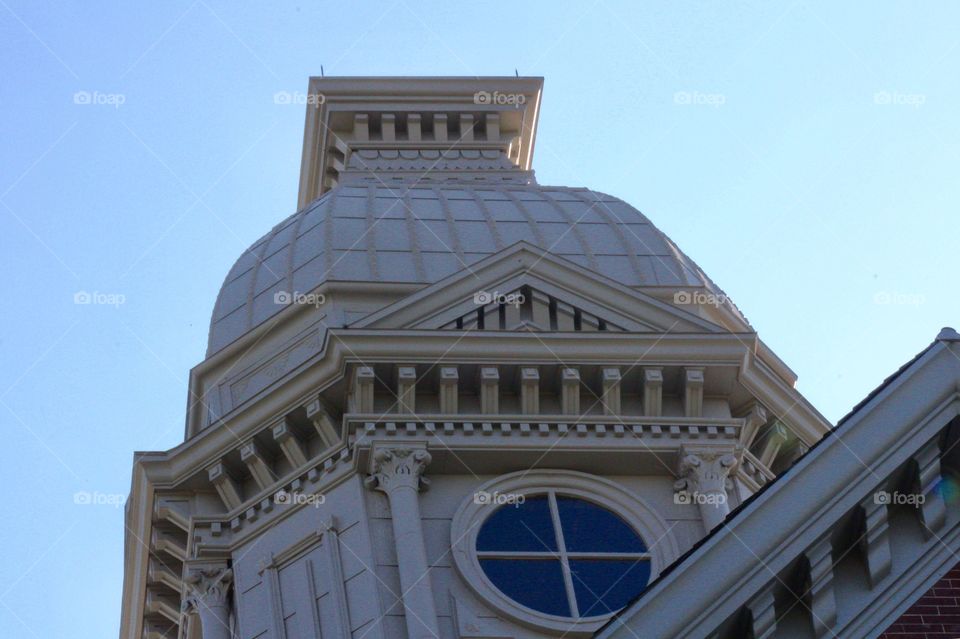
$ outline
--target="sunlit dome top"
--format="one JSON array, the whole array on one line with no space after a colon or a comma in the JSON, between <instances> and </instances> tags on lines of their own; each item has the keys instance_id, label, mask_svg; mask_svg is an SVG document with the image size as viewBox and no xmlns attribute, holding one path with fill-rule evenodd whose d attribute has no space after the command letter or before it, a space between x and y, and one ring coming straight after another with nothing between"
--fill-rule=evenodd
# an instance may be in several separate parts
<instances>
[{"instance_id":1,"label":"sunlit dome top","mask_svg":"<svg viewBox=\"0 0 960 639\"><path fill-rule=\"evenodd\" d=\"M360 282L430 284L522 240L632 287L699 287L716 290L705 274L640 212L619 199L592 190L518 183L473 185L462 182L387 186L381 182L340 185L279 224L245 251L231 270L218 296L210 327L209 352L216 352L285 308L274 301L276 292L309 292L325 282Z\"/></svg>"},{"instance_id":2,"label":"sunlit dome top","mask_svg":"<svg viewBox=\"0 0 960 639\"><path fill-rule=\"evenodd\" d=\"M316 77L310 79L297 211L254 244L235 262L219 294L211 322L208 353L216 352L282 311L286 305L275 302L277 294L308 294L324 283L360 283L420 285L432 284L522 240L628 286L647 289L705 288L719 293L700 269L638 211L617 198L585 189L541 186L535 180L532 163L544 79L535 77L434 78ZM398 298L386 296L385 305Z\"/></svg>"}]
</instances>

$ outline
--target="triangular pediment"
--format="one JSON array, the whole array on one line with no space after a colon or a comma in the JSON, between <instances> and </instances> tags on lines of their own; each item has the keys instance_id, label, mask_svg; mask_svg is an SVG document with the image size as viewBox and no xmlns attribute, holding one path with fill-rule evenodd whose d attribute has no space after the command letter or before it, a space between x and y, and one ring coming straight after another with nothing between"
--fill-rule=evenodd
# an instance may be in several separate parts
<instances>
[{"instance_id":1,"label":"triangular pediment","mask_svg":"<svg viewBox=\"0 0 960 639\"><path fill-rule=\"evenodd\" d=\"M431 329L471 330L585 331L596 330L640 332L721 332L721 327L692 313L625 286L565 259L523 242L519 242L454 275L433 284L352 324L356 328Z\"/></svg>"}]
</instances>

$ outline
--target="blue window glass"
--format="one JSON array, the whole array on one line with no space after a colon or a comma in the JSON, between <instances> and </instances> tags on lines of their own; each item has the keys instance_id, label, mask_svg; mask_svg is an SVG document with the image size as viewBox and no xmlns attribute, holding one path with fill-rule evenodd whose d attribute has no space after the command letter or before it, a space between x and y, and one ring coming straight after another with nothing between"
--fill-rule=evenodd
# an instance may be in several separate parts
<instances>
[{"instance_id":1,"label":"blue window glass","mask_svg":"<svg viewBox=\"0 0 960 639\"><path fill-rule=\"evenodd\" d=\"M499 508L485 521L478 535L477 546L478 551L547 552L555 552L557 548L556 537L552 520L548 499L545 495L526 498L525 503L514 505L506 505Z\"/></svg>"},{"instance_id":2,"label":"blue window glass","mask_svg":"<svg viewBox=\"0 0 960 639\"><path fill-rule=\"evenodd\" d=\"M551 560L534 559L519 561L515 560L481 559L481 566L485 573L499 590L522 605L541 612L561 616L571 616L565 589L561 562L555 559Z\"/></svg>"},{"instance_id":3,"label":"blue window glass","mask_svg":"<svg viewBox=\"0 0 960 639\"><path fill-rule=\"evenodd\" d=\"M562 617L587 618L610 614L622 608L645 588L651 576L651 561L645 542L622 518L607 509L582 499L557 495L550 490L546 495L529 496L521 503L495 506L478 531L477 544L480 566L490 582L504 594L525 607L544 613Z\"/></svg>"},{"instance_id":4,"label":"blue window glass","mask_svg":"<svg viewBox=\"0 0 960 639\"><path fill-rule=\"evenodd\" d=\"M641 538L618 515L585 500L557 496L557 505L560 516L567 552L646 552L646 547Z\"/></svg>"},{"instance_id":5,"label":"blue window glass","mask_svg":"<svg viewBox=\"0 0 960 639\"><path fill-rule=\"evenodd\" d=\"M642 560L569 560L570 568L579 611L582 617L589 617L614 612L622 608L643 590L648 582L650 574L650 561Z\"/></svg>"}]
</instances>

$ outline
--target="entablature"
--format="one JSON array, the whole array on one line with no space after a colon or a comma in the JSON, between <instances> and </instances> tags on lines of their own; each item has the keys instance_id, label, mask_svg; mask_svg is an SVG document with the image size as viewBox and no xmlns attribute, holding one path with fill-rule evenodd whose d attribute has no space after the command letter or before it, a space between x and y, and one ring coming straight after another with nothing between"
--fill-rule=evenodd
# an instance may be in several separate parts
<instances>
[{"instance_id":1,"label":"entablature","mask_svg":"<svg viewBox=\"0 0 960 639\"><path fill-rule=\"evenodd\" d=\"M208 485L207 469L217 462L225 463L225 477L240 479L240 500L334 446L343 413L407 414L417 416L451 414L476 416L475 423L517 415L534 424L545 421L539 416L564 414L567 423L575 423L583 416L613 425L625 415L707 418L744 418L759 403L768 417L749 419L753 454L761 461L771 425L778 419L796 444L782 445L764 462L769 469L777 455L793 454L815 442L829 427L799 394L762 363L755 352L756 335L704 334L657 335L593 332L588 338L577 334L496 333L440 334L436 331L389 331L340 329L332 332L323 353L274 387L268 387L234 408L214 427L206 429L168 453L146 455L141 459L159 485L175 487ZM365 407L357 403L362 384L370 403ZM360 383L359 371L368 371L367 382Z\"/></svg>"},{"instance_id":2,"label":"entablature","mask_svg":"<svg viewBox=\"0 0 960 639\"><path fill-rule=\"evenodd\" d=\"M532 421L529 416L446 416L407 418L402 416L346 415L345 420L346 436L361 466L374 446L400 446L414 442L426 442L433 458L430 475L473 473L494 475L531 468L562 468L600 475L607 474L665 476L673 478L679 457L686 448L716 449L740 455L742 448L738 443L743 421L738 419L676 419L651 420L640 417L619 417L615 419L588 418L572 421L566 416L538 416Z\"/></svg>"}]
</instances>

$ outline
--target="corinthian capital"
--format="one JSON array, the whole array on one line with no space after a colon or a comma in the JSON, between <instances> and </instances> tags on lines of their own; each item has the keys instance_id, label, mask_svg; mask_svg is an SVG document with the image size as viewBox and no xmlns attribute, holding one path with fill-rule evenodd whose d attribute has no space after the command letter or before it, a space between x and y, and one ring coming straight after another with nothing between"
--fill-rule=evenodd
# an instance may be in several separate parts
<instances>
[{"instance_id":1,"label":"corinthian capital","mask_svg":"<svg viewBox=\"0 0 960 639\"><path fill-rule=\"evenodd\" d=\"M232 570L225 567L203 567L189 570L185 581L188 586L188 594L184 601L184 610L199 612L210 609L228 606L229 602L228 595L233 576Z\"/></svg>"},{"instance_id":2,"label":"corinthian capital","mask_svg":"<svg viewBox=\"0 0 960 639\"><path fill-rule=\"evenodd\" d=\"M674 486L676 490L705 494L717 494L724 493L732 487L728 478L731 472L735 470L738 460L733 450L702 450L682 449L678 471L679 478Z\"/></svg>"},{"instance_id":3,"label":"corinthian capital","mask_svg":"<svg viewBox=\"0 0 960 639\"><path fill-rule=\"evenodd\" d=\"M368 487L382 491L388 494L399 488L411 488L415 491L425 488L429 482L422 475L426 467L431 462L431 456L425 447L393 447L379 448L375 446L372 455L370 474L366 481Z\"/></svg>"}]
</instances>

